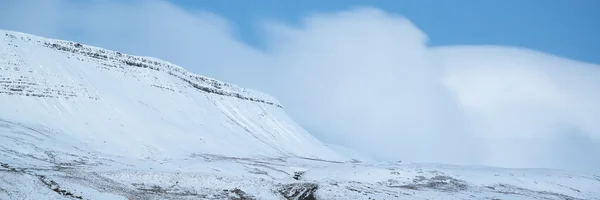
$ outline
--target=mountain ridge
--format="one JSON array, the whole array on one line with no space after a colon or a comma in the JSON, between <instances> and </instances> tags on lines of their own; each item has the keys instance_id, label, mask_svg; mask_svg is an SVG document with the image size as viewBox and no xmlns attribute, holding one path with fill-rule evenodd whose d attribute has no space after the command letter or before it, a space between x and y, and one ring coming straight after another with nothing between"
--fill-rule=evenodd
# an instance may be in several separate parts
<instances>
[{"instance_id":1,"label":"mountain ridge","mask_svg":"<svg viewBox=\"0 0 600 200\"><path fill-rule=\"evenodd\" d=\"M114 62L123 63L131 67L145 68L163 72L176 77L186 82L191 86L202 91L221 95L230 96L246 100L258 102L281 107L280 103L274 98L266 94L227 83L210 78L188 72L184 68L164 60L151 57L139 56L135 56L101 48L82 44L77 42L62 40L50 39L19 32L0 30L0 34L11 39L32 42L45 47L54 49L68 53L76 54L95 59L107 61L113 61L113 63L101 63L107 67L114 68L123 67L114 65ZM9 62L3 64L14 65L18 65L20 62ZM18 91L11 92L6 90L0 92L8 94L13 94ZM13 43L7 45L17 48ZM162 89L173 90L170 88L164 88Z\"/></svg>"}]
</instances>

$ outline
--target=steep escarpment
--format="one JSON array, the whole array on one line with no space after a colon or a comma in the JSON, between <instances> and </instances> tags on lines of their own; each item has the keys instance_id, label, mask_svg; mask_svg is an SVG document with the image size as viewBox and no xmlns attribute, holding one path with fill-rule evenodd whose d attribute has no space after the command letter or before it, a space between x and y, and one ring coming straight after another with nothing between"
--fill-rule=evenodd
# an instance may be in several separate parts
<instances>
[{"instance_id":1,"label":"steep escarpment","mask_svg":"<svg viewBox=\"0 0 600 200\"><path fill-rule=\"evenodd\" d=\"M105 69L125 72L127 68L135 67L159 71L170 75L179 79L200 91L221 95L234 97L246 100L263 103L280 107L282 106L273 98L259 92L246 89L227 83L190 73L180 67L158 59L135 56L124 54L116 51L112 51L68 41L44 39L24 34L9 32L4 33L6 44L5 48L9 51L2 52L4 70L8 70L18 71L30 64L19 58L16 49L20 48L16 43L24 42L29 44L33 44L56 50L63 53L68 57L73 57L81 61L90 61L95 62ZM28 94L41 97L77 96L73 94L55 94L61 91L59 89L55 92L47 91L52 89L43 88L45 94L35 94L33 90L27 90L28 85L36 84L35 80L27 81L25 76L22 75L13 81L8 77L0 77L5 85L1 88L0 92L12 95L26 95ZM175 89L169 87L157 85L152 85L156 87L173 91Z\"/></svg>"},{"instance_id":2,"label":"steep escarpment","mask_svg":"<svg viewBox=\"0 0 600 200\"><path fill-rule=\"evenodd\" d=\"M263 156L268 157L303 157L327 159L336 159L340 158L289 118L276 99L262 93L191 73L179 66L154 58L134 56L74 42L49 39L11 31L0 31L0 119L8 122L51 129L56 134L46 138L40 143L67 143L80 149L94 149L106 154L123 156L140 159L166 159L184 158L200 153L245 157Z\"/></svg>"}]
</instances>

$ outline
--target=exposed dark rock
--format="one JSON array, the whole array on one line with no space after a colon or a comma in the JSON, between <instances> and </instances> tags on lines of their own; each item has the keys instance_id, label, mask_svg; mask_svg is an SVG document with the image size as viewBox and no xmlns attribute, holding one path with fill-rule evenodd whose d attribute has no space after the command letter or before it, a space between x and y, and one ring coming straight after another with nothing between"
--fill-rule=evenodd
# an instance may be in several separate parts
<instances>
[{"instance_id":1,"label":"exposed dark rock","mask_svg":"<svg viewBox=\"0 0 600 200\"><path fill-rule=\"evenodd\" d=\"M294 174L293 178L296 180L300 180L302 177L302 175L306 172L304 171L296 171L298 172L294 172Z\"/></svg>"},{"instance_id":2,"label":"exposed dark rock","mask_svg":"<svg viewBox=\"0 0 600 200\"><path fill-rule=\"evenodd\" d=\"M40 175L36 175L40 181L50 189L59 194L68 197L78 199L83 199L83 197L81 196L75 195L72 193L61 188L59 184L52 180L47 180L46 176Z\"/></svg>"},{"instance_id":3,"label":"exposed dark rock","mask_svg":"<svg viewBox=\"0 0 600 200\"><path fill-rule=\"evenodd\" d=\"M278 192L286 198L286 199L291 200L316 200L316 198L314 194L318 188L318 184L314 183L295 183L293 184L289 184L281 186Z\"/></svg>"},{"instance_id":4,"label":"exposed dark rock","mask_svg":"<svg viewBox=\"0 0 600 200\"><path fill-rule=\"evenodd\" d=\"M45 41L43 45L50 48L65 52L82 55L88 57L104 60L112 60L126 64L126 65L158 71L165 71L170 75L177 77L187 83L192 87L201 91L225 96L229 96L237 98L266 104L281 107L279 104L254 97L247 96L238 92L228 91L226 87L233 87L233 85L208 78L192 74L185 71L179 67L174 66L167 63L150 60L145 58L128 55L118 52L108 51L101 49L97 49L90 47L85 47L78 43L67 42L59 41L49 42ZM105 64L104 66L114 66Z\"/></svg>"},{"instance_id":5,"label":"exposed dark rock","mask_svg":"<svg viewBox=\"0 0 600 200\"><path fill-rule=\"evenodd\" d=\"M453 192L460 191L468 189L468 186L466 182L449 176L441 175L437 175L431 178L427 178L423 176L417 176L413 179L413 183L404 185L397 186L397 187L414 190L427 189L432 189L447 192Z\"/></svg>"},{"instance_id":6,"label":"exposed dark rock","mask_svg":"<svg viewBox=\"0 0 600 200\"><path fill-rule=\"evenodd\" d=\"M235 189L230 190L231 193L235 195L236 196L232 196L228 197L233 200L254 200L255 198L251 196L246 194L245 192L238 188L233 188Z\"/></svg>"}]
</instances>

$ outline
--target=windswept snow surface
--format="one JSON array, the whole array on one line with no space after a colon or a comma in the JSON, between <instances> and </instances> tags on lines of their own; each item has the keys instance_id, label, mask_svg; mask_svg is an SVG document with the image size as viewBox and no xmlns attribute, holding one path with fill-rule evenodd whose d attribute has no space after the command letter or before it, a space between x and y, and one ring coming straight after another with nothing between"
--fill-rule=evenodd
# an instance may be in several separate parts
<instances>
[{"instance_id":1,"label":"windswept snow surface","mask_svg":"<svg viewBox=\"0 0 600 200\"><path fill-rule=\"evenodd\" d=\"M20 123L43 125L61 133L52 138L54 142L69 143L80 148L93 149L107 154L133 158L161 159L166 158L182 158L198 152L244 157L259 156L297 156L327 159L340 159L337 155L292 121L285 113L277 101L267 95L189 73L182 68L161 60L126 55L116 52L65 41L51 40L19 33L3 31L0 38L2 49L0 53L0 102L0 118Z\"/></svg>"},{"instance_id":2,"label":"windswept snow surface","mask_svg":"<svg viewBox=\"0 0 600 200\"><path fill-rule=\"evenodd\" d=\"M138 57L72 42L55 40L9 31L0 31L0 199L354 199L600 199L600 176L539 169L504 169L483 167L404 163L382 163L351 161L331 150L313 137L287 116L279 103L267 95L208 78L192 74L173 64L152 58Z\"/></svg>"}]
</instances>

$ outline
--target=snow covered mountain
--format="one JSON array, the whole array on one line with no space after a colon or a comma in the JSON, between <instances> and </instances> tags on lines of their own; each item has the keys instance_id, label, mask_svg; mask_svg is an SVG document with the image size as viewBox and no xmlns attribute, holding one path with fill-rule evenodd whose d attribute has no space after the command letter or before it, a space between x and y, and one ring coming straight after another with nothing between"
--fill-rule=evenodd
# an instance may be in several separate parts
<instances>
[{"instance_id":1,"label":"snow covered mountain","mask_svg":"<svg viewBox=\"0 0 600 200\"><path fill-rule=\"evenodd\" d=\"M294 156L329 159L338 159L335 154L291 120L276 100L268 95L190 73L178 66L156 59L133 56L71 42L45 39L24 34L4 31L0 40L1 50L0 98L4 105L0 107L0 118L22 124L42 125L61 133L51 138L54 142L69 143L80 148L94 149L103 153L134 158L149 157L154 159L186 157L194 153L206 153L245 157L256 156Z\"/></svg>"},{"instance_id":2,"label":"snow covered mountain","mask_svg":"<svg viewBox=\"0 0 600 200\"><path fill-rule=\"evenodd\" d=\"M0 199L541 199L600 199L600 176L551 170L500 169L496 168L404 163L365 163L355 160L349 161L316 139L291 119L275 99L265 94L190 73L175 64L153 58L134 56L68 41L54 40L11 31L0 31Z\"/></svg>"}]
</instances>

